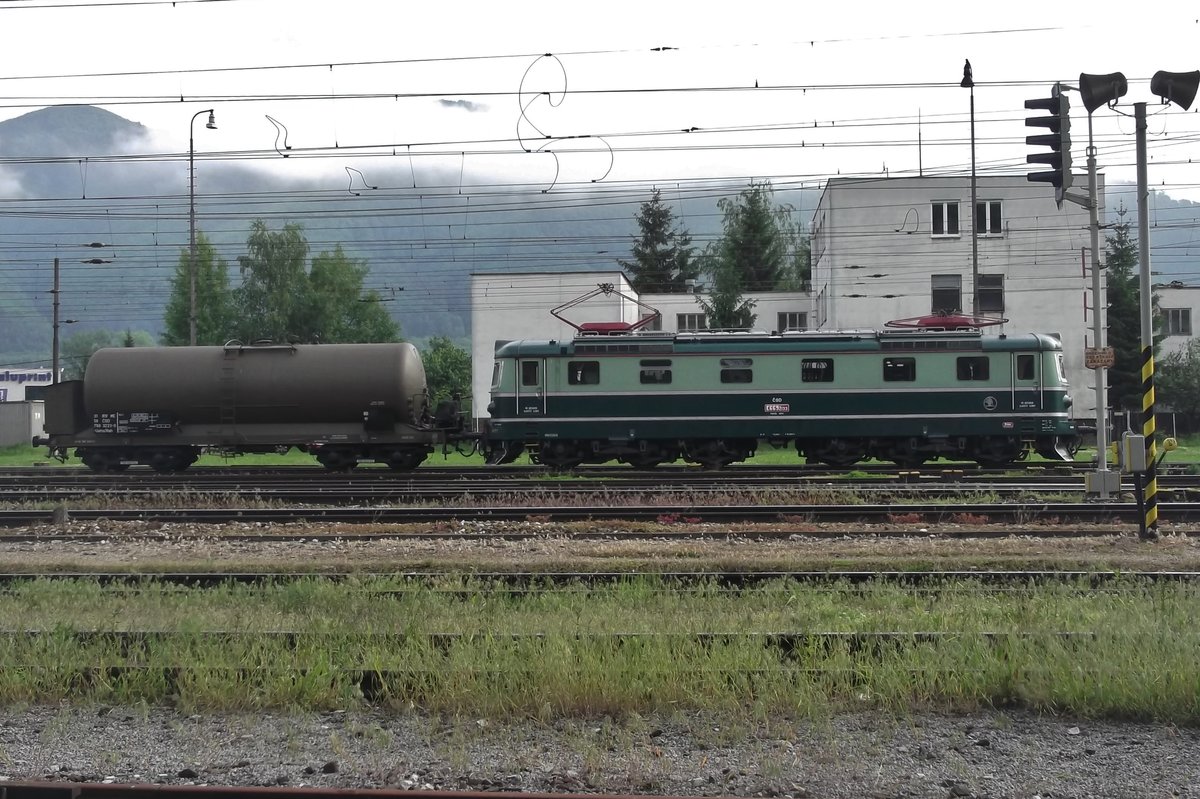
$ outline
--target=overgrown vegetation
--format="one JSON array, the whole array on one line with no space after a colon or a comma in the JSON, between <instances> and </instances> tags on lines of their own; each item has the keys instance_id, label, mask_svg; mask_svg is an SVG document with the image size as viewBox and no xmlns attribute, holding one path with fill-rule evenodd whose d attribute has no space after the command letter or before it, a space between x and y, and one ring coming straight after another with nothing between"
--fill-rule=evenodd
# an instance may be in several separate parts
<instances>
[{"instance_id":1,"label":"overgrown vegetation","mask_svg":"<svg viewBox=\"0 0 1200 799\"><path fill-rule=\"evenodd\" d=\"M962 710L1003 705L1097 717L1146 718L1185 724L1200 723L1200 641L1191 622L1200 587L1126 581L1101 591L1071 585L995 590L977 582L955 582L924 590L888 585L816 587L783 580L751 590L633 577L619 586L517 589L465 579L431 586L390 579L340 583L312 580L201 590L146 583L132 589L86 582L30 581L0 594L0 626L13 632L0 638L0 702L170 702L184 708L349 707L367 704L439 712L545 718L668 711L717 711L742 716L777 714L819 716L845 708L873 708L901 714L918 709Z\"/></svg>"}]
</instances>

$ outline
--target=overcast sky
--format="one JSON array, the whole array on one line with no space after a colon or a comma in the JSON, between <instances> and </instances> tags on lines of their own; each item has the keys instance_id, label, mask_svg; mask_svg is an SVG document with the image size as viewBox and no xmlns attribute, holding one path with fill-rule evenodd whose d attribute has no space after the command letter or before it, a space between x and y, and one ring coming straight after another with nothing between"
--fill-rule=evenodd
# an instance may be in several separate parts
<instances>
[{"instance_id":1,"label":"overcast sky","mask_svg":"<svg viewBox=\"0 0 1200 799\"><path fill-rule=\"evenodd\" d=\"M756 177L817 185L831 175L966 173L970 164L969 92L958 85L968 57L974 69L977 167L981 175L1024 173L1025 99L1047 95L1055 80L1075 84L1080 73L1125 72L1131 89L1119 109L1094 114L1101 167L1112 180L1135 180L1132 101L1148 101L1150 113L1150 183L1177 196L1200 200L1200 115L1163 107L1149 93L1149 78L1155 72L1200 69L1200 6L1193 2L1090 3L674 2L539 3L249 0L106 3L6 0L0 3L0 120L59 102L94 103L150 127L160 152L185 153L193 113L214 107L218 130L195 124L196 149L287 175L321 176L334 185L369 184L389 166L407 168L414 183L456 181L468 188L506 181L556 188L570 185ZM1083 169L1088 119L1077 94L1072 96L1076 163Z\"/></svg>"}]
</instances>

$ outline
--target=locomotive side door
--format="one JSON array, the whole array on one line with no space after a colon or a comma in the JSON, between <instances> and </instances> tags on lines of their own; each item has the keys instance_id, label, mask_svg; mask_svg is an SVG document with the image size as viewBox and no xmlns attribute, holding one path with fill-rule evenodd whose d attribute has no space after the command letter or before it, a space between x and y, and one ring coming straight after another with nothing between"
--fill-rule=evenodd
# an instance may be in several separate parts
<instances>
[{"instance_id":1,"label":"locomotive side door","mask_svg":"<svg viewBox=\"0 0 1200 799\"><path fill-rule=\"evenodd\" d=\"M1012 366L1013 384L1013 407L1015 412L1042 410L1042 368L1041 359L1037 353L1014 353Z\"/></svg>"},{"instance_id":2,"label":"locomotive side door","mask_svg":"<svg viewBox=\"0 0 1200 799\"><path fill-rule=\"evenodd\" d=\"M545 415L546 393L545 389L546 381L546 364L544 358L520 358L517 379L517 414L522 417L533 417Z\"/></svg>"}]
</instances>

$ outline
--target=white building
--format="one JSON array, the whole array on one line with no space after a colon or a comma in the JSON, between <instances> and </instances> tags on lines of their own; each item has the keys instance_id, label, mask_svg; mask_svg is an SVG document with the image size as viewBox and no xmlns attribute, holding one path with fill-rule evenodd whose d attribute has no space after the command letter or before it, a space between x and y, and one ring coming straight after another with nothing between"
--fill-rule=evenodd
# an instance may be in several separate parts
<instances>
[{"instance_id":1,"label":"white building","mask_svg":"<svg viewBox=\"0 0 1200 799\"><path fill-rule=\"evenodd\" d=\"M27 387L43 387L52 385L52 369L34 368L0 367L0 402L18 402L27 400L26 391Z\"/></svg>"},{"instance_id":2,"label":"white building","mask_svg":"<svg viewBox=\"0 0 1200 799\"><path fill-rule=\"evenodd\" d=\"M1095 372L1084 367L1084 348L1093 345L1089 212L1067 201L1059 211L1049 187L1028 182L1023 175L976 178L976 214L970 214L971 181L969 177L831 178L814 213L812 228L813 329L882 328L888 321L956 310L1009 320L1004 325L988 328L989 332L1041 332L1055 335L1062 340L1076 418L1095 418ZM972 254L972 216L978 225L977 254ZM972 309L975 271L978 275L978 309ZM1076 193L1081 182L1086 189L1086 179L1076 176ZM1098 189L1102 204L1104 187L1102 175Z\"/></svg>"},{"instance_id":3,"label":"white building","mask_svg":"<svg viewBox=\"0 0 1200 799\"><path fill-rule=\"evenodd\" d=\"M1162 337L1159 352L1160 358L1185 349L1194 336L1192 321L1200 312L1200 287L1186 286L1178 282L1154 286L1154 295L1157 301L1157 309L1162 321L1158 335Z\"/></svg>"}]
</instances>

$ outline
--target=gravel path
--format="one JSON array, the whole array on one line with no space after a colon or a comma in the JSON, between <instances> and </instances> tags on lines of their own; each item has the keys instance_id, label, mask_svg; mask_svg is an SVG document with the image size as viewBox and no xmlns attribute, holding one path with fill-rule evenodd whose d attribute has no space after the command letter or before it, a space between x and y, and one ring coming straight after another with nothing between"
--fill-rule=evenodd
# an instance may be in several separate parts
<instances>
[{"instance_id":1,"label":"gravel path","mask_svg":"<svg viewBox=\"0 0 1200 799\"><path fill-rule=\"evenodd\" d=\"M474 719L438 721L412 714L392 715L335 712L300 715L182 715L166 710L116 707L34 708L0 711L0 779L404 788L425 790L488 789L535 791L853 798L868 797L1200 797L1200 732L1159 725L1102 723L993 712L968 716L919 715L903 718L854 713L816 722L774 722L750 727L697 718L498 723Z\"/></svg>"}]
</instances>

